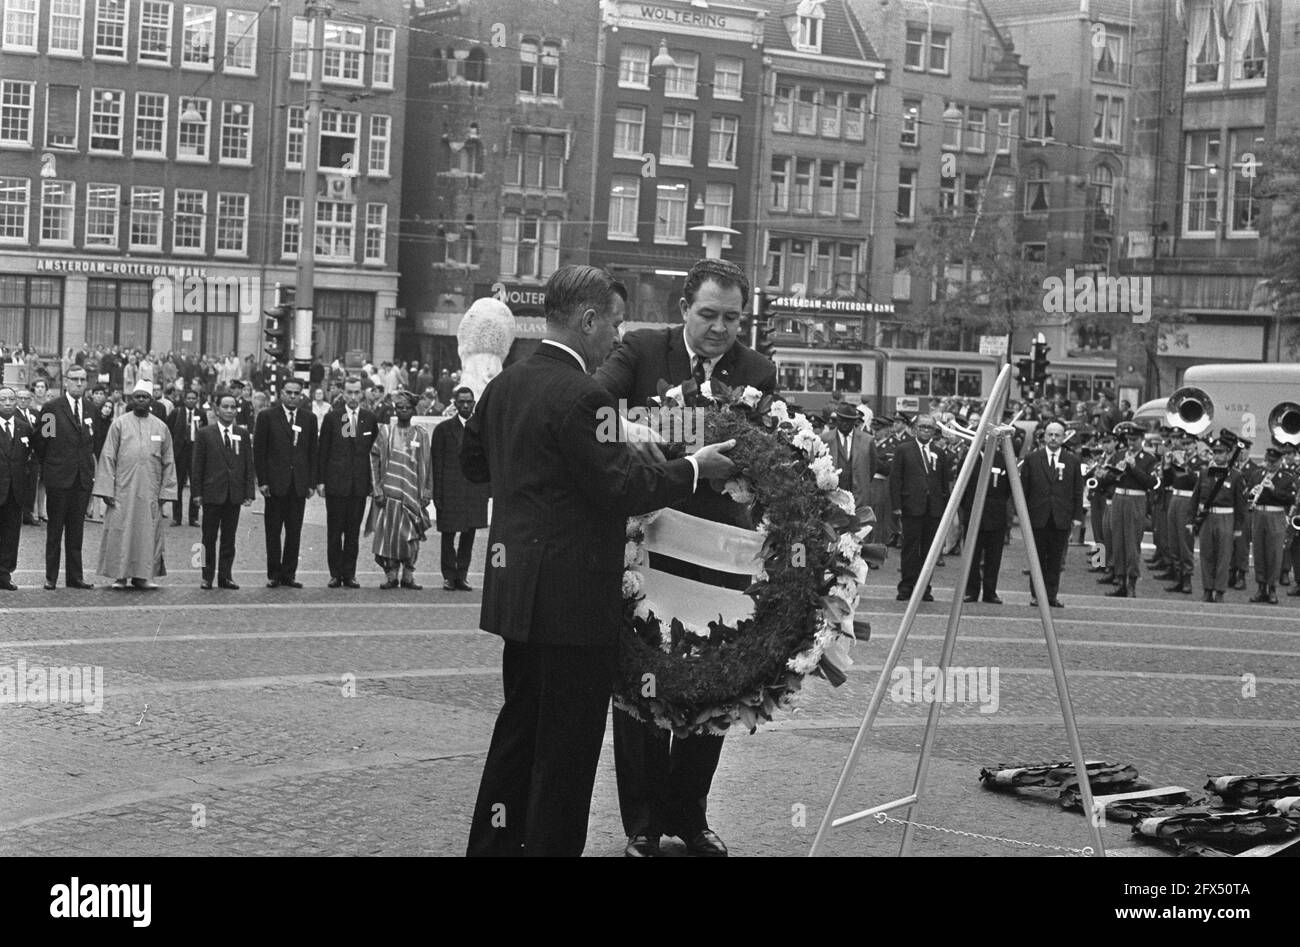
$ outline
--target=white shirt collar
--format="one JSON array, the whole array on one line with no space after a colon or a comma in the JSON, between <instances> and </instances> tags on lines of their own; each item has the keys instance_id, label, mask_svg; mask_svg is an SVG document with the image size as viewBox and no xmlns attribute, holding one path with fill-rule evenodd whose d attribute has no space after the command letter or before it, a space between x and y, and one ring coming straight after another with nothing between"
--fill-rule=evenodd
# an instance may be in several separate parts
<instances>
[{"instance_id":1,"label":"white shirt collar","mask_svg":"<svg viewBox=\"0 0 1300 947\"><path fill-rule=\"evenodd\" d=\"M589 370L584 358L577 352L570 347L557 341L549 339L543 339L541 344L548 344L556 347L573 356L578 362L584 374L589 374Z\"/></svg>"},{"instance_id":2,"label":"white shirt collar","mask_svg":"<svg viewBox=\"0 0 1300 947\"><path fill-rule=\"evenodd\" d=\"M80 399L75 399L69 392L66 396L70 406L74 410L74 414Z\"/></svg>"},{"instance_id":3,"label":"white shirt collar","mask_svg":"<svg viewBox=\"0 0 1300 947\"><path fill-rule=\"evenodd\" d=\"M706 378L710 378L714 367L722 355L711 357L702 356L705 369ZM692 348L684 332L683 335L683 340L688 356L688 361L693 372L695 361L697 354Z\"/></svg>"}]
</instances>

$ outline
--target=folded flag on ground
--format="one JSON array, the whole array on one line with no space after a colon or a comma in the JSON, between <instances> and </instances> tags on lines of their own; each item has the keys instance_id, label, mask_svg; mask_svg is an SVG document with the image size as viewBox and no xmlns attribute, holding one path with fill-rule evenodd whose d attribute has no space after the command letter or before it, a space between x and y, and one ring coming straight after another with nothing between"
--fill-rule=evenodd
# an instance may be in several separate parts
<instances>
[{"instance_id":1,"label":"folded flag on ground","mask_svg":"<svg viewBox=\"0 0 1300 947\"><path fill-rule=\"evenodd\" d=\"M1270 800L1300 795L1300 774L1268 774L1211 776L1204 788L1222 798L1224 806L1247 808L1256 808Z\"/></svg>"},{"instance_id":2,"label":"folded flag on ground","mask_svg":"<svg viewBox=\"0 0 1300 947\"><path fill-rule=\"evenodd\" d=\"M980 779L986 788L1003 791L1023 789L1050 789L1065 790L1079 786L1074 764L1071 760L1051 763L1016 765L1001 764L980 770ZM1131 765L1100 761L1084 761L1090 785L1094 792L1101 790L1114 793L1150 787L1150 783L1141 783L1137 769Z\"/></svg>"}]
</instances>

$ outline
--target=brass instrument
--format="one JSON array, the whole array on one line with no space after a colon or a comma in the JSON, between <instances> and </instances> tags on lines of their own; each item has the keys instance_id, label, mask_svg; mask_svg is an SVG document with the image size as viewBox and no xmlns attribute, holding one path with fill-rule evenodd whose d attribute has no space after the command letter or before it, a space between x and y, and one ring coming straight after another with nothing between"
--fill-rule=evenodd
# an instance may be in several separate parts
<instances>
[{"instance_id":1,"label":"brass instrument","mask_svg":"<svg viewBox=\"0 0 1300 947\"><path fill-rule=\"evenodd\" d=\"M1190 386L1186 386L1176 390L1168 400L1166 408L1166 426L1181 428L1195 437L1201 436L1211 428L1215 412L1213 402L1209 394L1202 389ZM1296 422L1300 423L1299 415Z\"/></svg>"},{"instance_id":2,"label":"brass instrument","mask_svg":"<svg viewBox=\"0 0 1300 947\"><path fill-rule=\"evenodd\" d=\"M1294 534L1300 534L1300 498L1296 502L1288 513L1288 529Z\"/></svg>"},{"instance_id":3,"label":"brass instrument","mask_svg":"<svg viewBox=\"0 0 1300 947\"><path fill-rule=\"evenodd\" d=\"M1282 402L1274 406L1268 417L1268 425L1274 440L1283 445L1300 445L1300 404L1293 402Z\"/></svg>"},{"instance_id":4,"label":"brass instrument","mask_svg":"<svg viewBox=\"0 0 1300 947\"><path fill-rule=\"evenodd\" d=\"M1248 507L1252 510L1256 509L1262 495L1265 490L1271 490L1274 485L1273 480L1273 475L1269 472L1262 480L1251 489L1248 502Z\"/></svg>"}]
</instances>

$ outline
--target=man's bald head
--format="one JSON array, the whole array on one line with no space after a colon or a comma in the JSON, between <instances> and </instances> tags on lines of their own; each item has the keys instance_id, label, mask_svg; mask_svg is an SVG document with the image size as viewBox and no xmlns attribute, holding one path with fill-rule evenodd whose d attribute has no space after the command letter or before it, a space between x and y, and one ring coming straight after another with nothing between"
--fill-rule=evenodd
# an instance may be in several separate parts
<instances>
[{"instance_id":1,"label":"man's bald head","mask_svg":"<svg viewBox=\"0 0 1300 947\"><path fill-rule=\"evenodd\" d=\"M1049 448L1054 450L1059 448L1063 442L1065 430L1063 425L1057 422L1052 422L1047 425L1044 432L1044 441Z\"/></svg>"}]
</instances>

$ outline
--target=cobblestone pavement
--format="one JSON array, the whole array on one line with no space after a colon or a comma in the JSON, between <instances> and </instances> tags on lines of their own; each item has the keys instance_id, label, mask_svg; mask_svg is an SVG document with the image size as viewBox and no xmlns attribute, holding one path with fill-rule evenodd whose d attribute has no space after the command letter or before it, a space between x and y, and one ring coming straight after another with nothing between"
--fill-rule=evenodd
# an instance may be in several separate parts
<instances>
[{"instance_id":1,"label":"cobblestone pavement","mask_svg":"<svg viewBox=\"0 0 1300 947\"><path fill-rule=\"evenodd\" d=\"M0 854L458 855L462 854L470 811L500 696L500 642L477 630L479 593L445 593L436 574L437 546L424 552L421 592L377 590L382 577L364 554L361 591L325 589L322 508L313 500L304 534L302 591L263 588L261 517L246 515L236 571L240 592L200 591L192 550L199 531L185 526L168 532L171 571L157 592L42 591L43 529L24 528L16 593L0 593L0 668L101 667L105 686L101 713L70 703L0 702ZM1275 606L1249 605L1243 592L1216 606L1165 593L1145 578L1136 600L1105 599L1074 547L1055 619L1085 754L1133 764L1152 781L1200 790L1208 774L1295 770L1300 761L1300 598ZM980 766L1067 758L1068 750L1038 613L1029 608L1022 546L1017 536L1003 561L1003 606L968 605L953 663L998 671L996 694L945 707L918 821L975 834L1074 850L1090 843L1085 821L1045 800L991 794L977 784ZM711 822L737 855L799 855L807 851L900 622L905 605L894 601L895 555L871 580L860 611L873 625L873 639L853 650L857 664L841 689L810 681L798 709L757 733L729 737L711 797ZM840 808L848 813L910 792L926 705L888 699ZM935 577L936 604L924 605L899 661L903 671L937 662L959 560L951 556ZM593 803L588 854L618 855L623 844L608 734ZM923 829L913 844L917 855L1043 855L1060 851ZM827 850L833 854L893 854L900 828L865 821L835 831ZM1127 826L1106 826L1105 843L1121 854L1154 854L1128 840ZM89 525L84 560L97 561L100 526ZM481 581L483 534L470 583Z\"/></svg>"}]
</instances>

